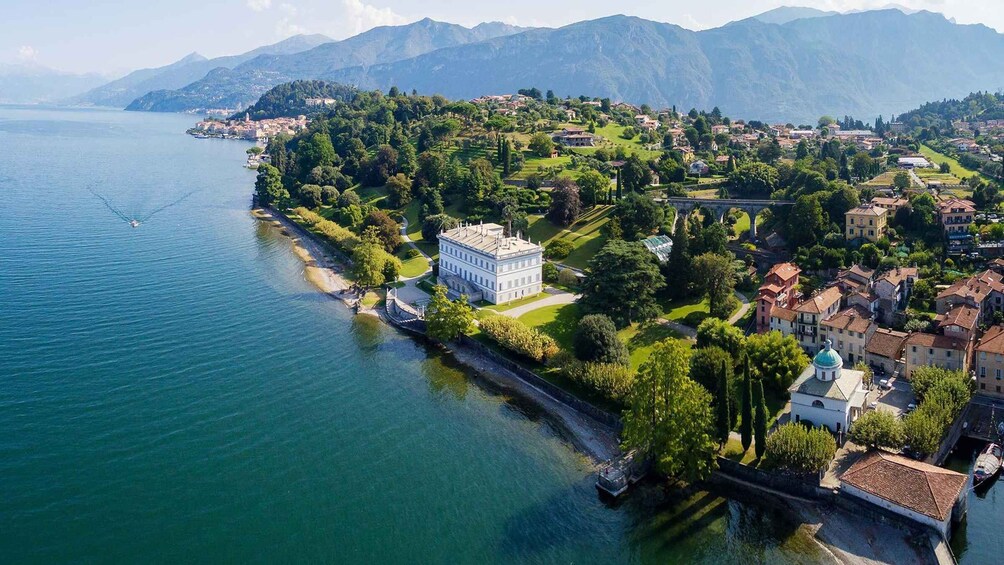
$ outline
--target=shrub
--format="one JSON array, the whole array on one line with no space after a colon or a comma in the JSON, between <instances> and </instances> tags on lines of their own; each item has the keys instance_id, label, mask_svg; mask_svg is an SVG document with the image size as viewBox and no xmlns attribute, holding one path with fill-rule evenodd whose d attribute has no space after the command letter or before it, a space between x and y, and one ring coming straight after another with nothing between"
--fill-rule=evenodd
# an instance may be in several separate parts
<instances>
[{"instance_id":1,"label":"shrub","mask_svg":"<svg viewBox=\"0 0 1004 565\"><path fill-rule=\"evenodd\" d=\"M824 428L811 428L795 423L788 423L778 428L778 430L767 438L766 445L766 462L769 467L799 472L818 472L826 468L835 455L836 443L829 431Z\"/></svg>"},{"instance_id":2,"label":"shrub","mask_svg":"<svg viewBox=\"0 0 1004 565\"><path fill-rule=\"evenodd\" d=\"M336 202L339 197L339 192L336 187L328 185L321 188L321 192L322 200L325 205L332 205Z\"/></svg>"},{"instance_id":3,"label":"shrub","mask_svg":"<svg viewBox=\"0 0 1004 565\"><path fill-rule=\"evenodd\" d=\"M361 200L358 194L353 191L345 191L337 197L336 206L339 208L345 208L349 206L361 206Z\"/></svg>"},{"instance_id":4,"label":"shrub","mask_svg":"<svg viewBox=\"0 0 1004 565\"><path fill-rule=\"evenodd\" d=\"M504 316L495 316L481 320L480 325L481 330L490 338L511 351L542 363L558 352L558 346L553 338L512 318Z\"/></svg>"},{"instance_id":5,"label":"shrub","mask_svg":"<svg viewBox=\"0 0 1004 565\"><path fill-rule=\"evenodd\" d=\"M319 208L323 202L322 188L320 186L313 184L304 184L299 188L298 197L300 203L309 208Z\"/></svg>"},{"instance_id":6,"label":"shrub","mask_svg":"<svg viewBox=\"0 0 1004 565\"><path fill-rule=\"evenodd\" d=\"M435 214L426 217L422 224L421 232L422 234L422 239L428 242L438 242L438 234L445 230L453 229L459 225L459 220L448 215L444 214Z\"/></svg>"},{"instance_id":7,"label":"shrub","mask_svg":"<svg viewBox=\"0 0 1004 565\"><path fill-rule=\"evenodd\" d=\"M554 283L558 281L559 272L557 267L553 263L547 262L542 266L542 276L545 282Z\"/></svg>"},{"instance_id":8,"label":"shrub","mask_svg":"<svg viewBox=\"0 0 1004 565\"><path fill-rule=\"evenodd\" d=\"M616 327L610 318L601 314L585 315L579 322L574 337L574 351L577 358L583 361L625 365L629 365L629 356L627 348L617 335Z\"/></svg>"},{"instance_id":9,"label":"shrub","mask_svg":"<svg viewBox=\"0 0 1004 565\"><path fill-rule=\"evenodd\" d=\"M561 269L558 275L558 283L567 287L574 288L579 285L579 278L572 269L564 268L566 269Z\"/></svg>"},{"instance_id":10,"label":"shrub","mask_svg":"<svg viewBox=\"0 0 1004 565\"><path fill-rule=\"evenodd\" d=\"M359 244L359 238L354 233L332 221L324 219L322 216L303 207L298 207L292 211L316 231L331 242L337 248L347 253L351 253L354 248Z\"/></svg>"},{"instance_id":11,"label":"shrub","mask_svg":"<svg viewBox=\"0 0 1004 565\"><path fill-rule=\"evenodd\" d=\"M565 258L573 251L573 247L572 243L566 240L559 239L551 242L546 246L543 254L545 258L555 260L560 260Z\"/></svg>"},{"instance_id":12,"label":"shrub","mask_svg":"<svg viewBox=\"0 0 1004 565\"><path fill-rule=\"evenodd\" d=\"M419 250L415 248L409 248L405 253L406 258L411 259L419 257L421 254Z\"/></svg>"},{"instance_id":13,"label":"shrub","mask_svg":"<svg viewBox=\"0 0 1004 565\"><path fill-rule=\"evenodd\" d=\"M563 376L587 390L591 391L608 400L618 403L623 403L627 396L635 380L634 374L628 366L617 364L583 362L567 351L561 351L550 360L550 364L558 368Z\"/></svg>"},{"instance_id":14,"label":"shrub","mask_svg":"<svg viewBox=\"0 0 1004 565\"><path fill-rule=\"evenodd\" d=\"M905 440L903 423L898 420L892 413L880 410L875 410L866 413L853 423L850 429L850 439L860 445L871 447L884 447L894 449L902 448Z\"/></svg>"}]
</instances>

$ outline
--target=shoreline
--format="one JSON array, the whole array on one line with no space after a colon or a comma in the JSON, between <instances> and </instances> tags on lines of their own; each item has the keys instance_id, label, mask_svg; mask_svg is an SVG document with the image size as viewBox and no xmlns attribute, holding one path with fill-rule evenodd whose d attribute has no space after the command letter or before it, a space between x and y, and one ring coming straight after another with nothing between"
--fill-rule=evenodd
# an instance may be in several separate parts
<instances>
[{"instance_id":1,"label":"shoreline","mask_svg":"<svg viewBox=\"0 0 1004 565\"><path fill-rule=\"evenodd\" d=\"M532 404L576 451L590 458L595 466L621 454L616 431L554 398L550 395L528 383L504 367L485 356L460 346L451 346L443 349L458 363L463 366L494 389L512 393L523 401ZM355 306L354 296L346 297L341 293L352 286L341 274L345 267L325 247L294 222L280 213L262 208L252 208L252 216L277 228L292 241L294 253L305 263L305 278L320 291L342 301L348 306ZM374 315L391 327L395 327L380 310L359 307L356 315Z\"/></svg>"}]
</instances>

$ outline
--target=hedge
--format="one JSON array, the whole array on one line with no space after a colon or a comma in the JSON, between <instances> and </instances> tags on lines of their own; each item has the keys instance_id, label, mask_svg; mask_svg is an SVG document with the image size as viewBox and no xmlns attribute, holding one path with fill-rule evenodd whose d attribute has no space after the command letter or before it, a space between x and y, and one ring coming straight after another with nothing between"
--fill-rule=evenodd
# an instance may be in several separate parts
<instances>
[{"instance_id":1,"label":"hedge","mask_svg":"<svg viewBox=\"0 0 1004 565\"><path fill-rule=\"evenodd\" d=\"M505 348L517 354L525 356L538 362L543 362L553 355L558 352L558 346L553 338L534 329L515 319L504 316L494 316L480 320L480 328L482 332Z\"/></svg>"},{"instance_id":2,"label":"hedge","mask_svg":"<svg viewBox=\"0 0 1004 565\"><path fill-rule=\"evenodd\" d=\"M355 247L359 244L359 238L351 231L333 222L306 208L298 207L292 211L302 219L302 220L331 242L334 246L347 253L351 253Z\"/></svg>"}]
</instances>

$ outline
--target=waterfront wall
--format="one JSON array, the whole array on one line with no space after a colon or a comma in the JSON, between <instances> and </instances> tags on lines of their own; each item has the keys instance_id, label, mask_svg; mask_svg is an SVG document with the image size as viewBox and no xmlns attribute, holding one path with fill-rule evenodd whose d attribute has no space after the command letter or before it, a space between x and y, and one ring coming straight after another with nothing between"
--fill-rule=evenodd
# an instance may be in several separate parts
<instances>
[{"instance_id":1,"label":"waterfront wall","mask_svg":"<svg viewBox=\"0 0 1004 565\"><path fill-rule=\"evenodd\" d=\"M835 491L820 486L820 479L818 474L802 474L773 471L766 471L745 465L724 457L719 456L717 460L719 469L715 474L720 474L730 478L737 479L755 487L759 487L770 490L816 500L833 500Z\"/></svg>"},{"instance_id":2,"label":"waterfront wall","mask_svg":"<svg viewBox=\"0 0 1004 565\"><path fill-rule=\"evenodd\" d=\"M600 409L584 401L543 379L534 373L488 347L482 343L468 336L463 336L456 342L455 347L461 347L488 358L499 365L517 375L520 379L550 396L562 403L619 432L622 428L622 423L619 416Z\"/></svg>"}]
</instances>

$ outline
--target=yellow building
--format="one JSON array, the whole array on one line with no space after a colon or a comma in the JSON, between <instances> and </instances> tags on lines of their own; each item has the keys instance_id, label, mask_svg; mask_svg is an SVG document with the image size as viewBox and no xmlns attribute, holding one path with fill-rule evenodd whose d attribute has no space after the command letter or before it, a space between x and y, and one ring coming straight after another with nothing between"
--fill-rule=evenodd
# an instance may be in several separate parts
<instances>
[{"instance_id":1,"label":"yellow building","mask_svg":"<svg viewBox=\"0 0 1004 565\"><path fill-rule=\"evenodd\" d=\"M848 241L859 239L875 242L886 234L888 219L888 209L872 204L864 204L845 212L845 236Z\"/></svg>"}]
</instances>

